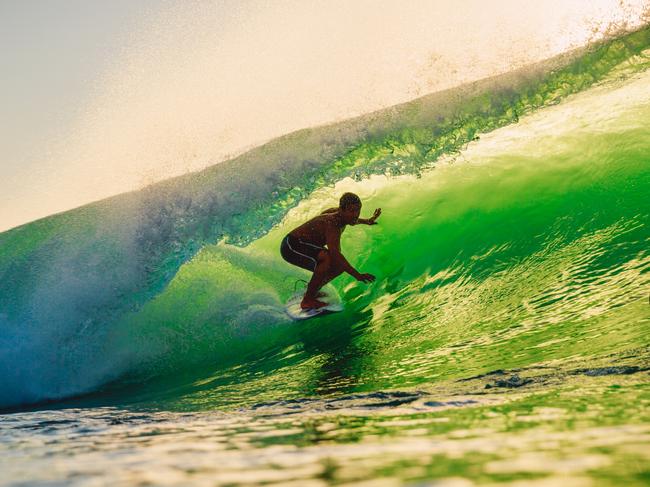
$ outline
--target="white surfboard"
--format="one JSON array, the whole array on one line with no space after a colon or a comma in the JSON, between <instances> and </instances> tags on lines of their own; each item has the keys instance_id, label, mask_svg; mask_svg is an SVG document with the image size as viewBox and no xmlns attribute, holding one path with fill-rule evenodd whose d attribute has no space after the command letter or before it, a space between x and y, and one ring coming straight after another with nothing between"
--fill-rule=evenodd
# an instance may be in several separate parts
<instances>
[{"instance_id":1,"label":"white surfboard","mask_svg":"<svg viewBox=\"0 0 650 487\"><path fill-rule=\"evenodd\" d=\"M304 289L294 294L287 302L285 308L288 315L294 320L302 320L311 318L322 315L343 311L344 307L335 291L328 289L321 289L321 292L325 293L325 297L319 297L318 300L328 303L326 306L316 309L301 309L300 304L304 295Z\"/></svg>"}]
</instances>

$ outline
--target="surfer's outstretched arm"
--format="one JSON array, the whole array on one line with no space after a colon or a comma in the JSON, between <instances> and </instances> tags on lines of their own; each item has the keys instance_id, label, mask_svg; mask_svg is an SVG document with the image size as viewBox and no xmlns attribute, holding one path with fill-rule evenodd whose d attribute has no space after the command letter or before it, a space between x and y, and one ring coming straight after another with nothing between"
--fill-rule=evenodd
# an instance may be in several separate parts
<instances>
[{"instance_id":1,"label":"surfer's outstretched arm","mask_svg":"<svg viewBox=\"0 0 650 487\"><path fill-rule=\"evenodd\" d=\"M354 225L363 224L372 225L376 224L377 217L378 218L381 214L381 208L377 208L379 209L376 209L372 217L367 219L359 218L354 222L350 225Z\"/></svg>"},{"instance_id":2,"label":"surfer's outstretched arm","mask_svg":"<svg viewBox=\"0 0 650 487\"><path fill-rule=\"evenodd\" d=\"M363 280L363 275L356 270L347 260L340 251L336 251L330 250L329 253L333 269L340 270L339 274L342 272L346 272L358 280Z\"/></svg>"}]
</instances>

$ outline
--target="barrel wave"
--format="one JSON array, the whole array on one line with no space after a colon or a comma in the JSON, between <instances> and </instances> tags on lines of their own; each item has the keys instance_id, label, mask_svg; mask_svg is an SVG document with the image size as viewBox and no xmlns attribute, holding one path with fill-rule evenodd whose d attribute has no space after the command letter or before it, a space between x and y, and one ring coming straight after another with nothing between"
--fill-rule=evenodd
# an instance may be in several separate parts
<instances>
[{"instance_id":1,"label":"barrel wave","mask_svg":"<svg viewBox=\"0 0 650 487\"><path fill-rule=\"evenodd\" d=\"M77 400L103 404L142 402L183 409L239 407L321 394L384 391L485 377L497 370L552 369L554 375L620 365L643 370L649 366L650 204L650 75L649 28L512 73L463 86L345 122L293 133L207 170L36 221L0 234L0 408L10 408L80 396ZM381 206L383 212L379 226L347 228L341 248L357 268L378 275L370 287L345 276L333 283L346 304L345 312L296 325L284 315L283 302L308 275L280 260L278 246L287 231L349 190L361 195L364 215Z\"/></svg>"}]
</instances>

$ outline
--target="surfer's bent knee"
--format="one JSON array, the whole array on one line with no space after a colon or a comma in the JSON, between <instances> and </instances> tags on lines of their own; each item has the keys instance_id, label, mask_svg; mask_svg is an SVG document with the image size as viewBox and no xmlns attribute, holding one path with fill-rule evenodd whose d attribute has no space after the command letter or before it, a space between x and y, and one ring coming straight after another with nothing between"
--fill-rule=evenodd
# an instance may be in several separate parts
<instances>
[{"instance_id":1,"label":"surfer's bent knee","mask_svg":"<svg viewBox=\"0 0 650 487\"><path fill-rule=\"evenodd\" d=\"M325 263L326 265L330 265L331 263L331 258L328 251L326 250L321 250L318 254L317 258L319 263Z\"/></svg>"}]
</instances>

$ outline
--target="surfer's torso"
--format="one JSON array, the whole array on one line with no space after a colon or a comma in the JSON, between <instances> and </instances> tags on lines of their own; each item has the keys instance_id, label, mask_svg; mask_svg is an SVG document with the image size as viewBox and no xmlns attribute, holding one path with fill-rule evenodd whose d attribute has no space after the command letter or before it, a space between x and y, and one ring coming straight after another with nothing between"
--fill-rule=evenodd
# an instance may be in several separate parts
<instances>
[{"instance_id":1,"label":"surfer's torso","mask_svg":"<svg viewBox=\"0 0 650 487\"><path fill-rule=\"evenodd\" d=\"M327 230L333 230L340 235L344 230L346 225L342 223L338 213L338 208L331 208L326 210L319 215L299 226L289 233L290 236L315 245L322 247L326 245L326 236Z\"/></svg>"}]
</instances>

